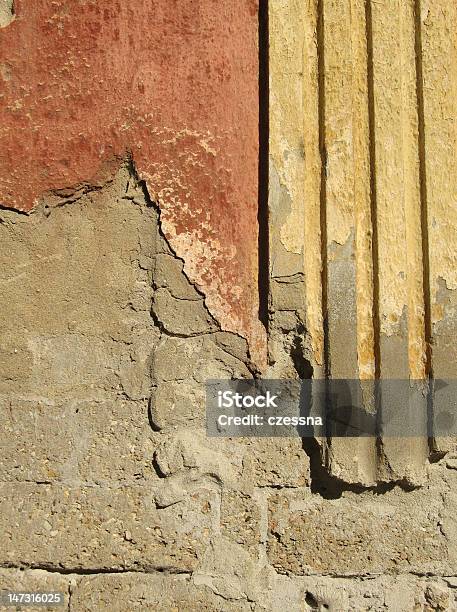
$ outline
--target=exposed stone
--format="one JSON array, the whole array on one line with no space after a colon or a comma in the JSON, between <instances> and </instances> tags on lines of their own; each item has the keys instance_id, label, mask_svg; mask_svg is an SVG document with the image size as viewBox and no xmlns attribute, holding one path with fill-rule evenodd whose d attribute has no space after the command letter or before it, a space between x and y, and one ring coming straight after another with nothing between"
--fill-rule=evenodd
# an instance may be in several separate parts
<instances>
[{"instance_id":1,"label":"exposed stone","mask_svg":"<svg viewBox=\"0 0 457 612\"><path fill-rule=\"evenodd\" d=\"M60 605L51 605L53 606L40 605L39 610L48 611L65 609L70 610L70 591L76 583L76 576L67 576L38 569L34 570L8 569L4 569L0 568L0 593L6 591L32 593L40 592L61 594L62 600ZM14 605L6 607L0 606L4 609L9 610L19 609L23 612L36 612L37 606L20 606Z\"/></svg>"},{"instance_id":2,"label":"exposed stone","mask_svg":"<svg viewBox=\"0 0 457 612\"><path fill-rule=\"evenodd\" d=\"M119 187L129 175L124 169L115 182L99 192L62 207L52 208L48 217L39 210L28 218L6 211L1 211L2 255L0 278L2 289L0 321L5 340L0 353L0 367L7 373L0 383L1 393L70 399L102 400L120 395L123 391L135 400L149 397L149 359L159 335L149 314L152 297L151 270L139 268L139 258L153 254L154 244L148 239L157 223L152 209L133 205L130 201L118 198ZM144 235L140 246L138 238L139 233Z\"/></svg>"},{"instance_id":3,"label":"exposed stone","mask_svg":"<svg viewBox=\"0 0 457 612\"><path fill-rule=\"evenodd\" d=\"M344 610L358 612L367 610L374 611L391 610L397 612L423 612L432 608L427 607L426 595L432 587L441 593L446 592L445 583L432 580L428 581L410 575L382 576L362 576L346 578L319 576L303 577L274 576L269 583L269 590L266 594L267 601L265 605L266 609L279 612L284 609L309 611L313 610L337 612ZM447 591L449 611L455 608L454 597Z\"/></svg>"},{"instance_id":4,"label":"exposed stone","mask_svg":"<svg viewBox=\"0 0 457 612\"><path fill-rule=\"evenodd\" d=\"M264 570L248 552L240 545L222 536L216 536L212 541L193 576L193 581L198 585L205 585L225 599L238 601L242 610L246 600L254 602L260 599L263 591L267 588L270 572Z\"/></svg>"},{"instance_id":5,"label":"exposed stone","mask_svg":"<svg viewBox=\"0 0 457 612\"><path fill-rule=\"evenodd\" d=\"M156 384L151 394L150 405L151 420L157 429L164 429L168 427L181 425L203 426L206 420L205 409L206 396L205 385L209 379L225 379L250 377L251 375L246 364L221 347L213 338L216 334L210 334L189 338L177 338L163 337L154 354L152 370L154 380ZM190 309L196 304L200 309L200 302L187 301Z\"/></svg>"},{"instance_id":6,"label":"exposed stone","mask_svg":"<svg viewBox=\"0 0 457 612\"><path fill-rule=\"evenodd\" d=\"M154 450L154 444L147 417L147 403L124 400L99 401L73 400L63 404L49 399L24 400L3 398L0 402L0 417L2 424L2 452L0 456L0 471L2 480L40 482L63 481L67 483L81 483L86 482L103 484L120 482L127 483L155 479L155 474L151 465L151 457Z\"/></svg>"},{"instance_id":7,"label":"exposed stone","mask_svg":"<svg viewBox=\"0 0 457 612\"><path fill-rule=\"evenodd\" d=\"M309 459L302 447L302 441L297 438L261 438L251 439L245 438L239 440L240 445L244 446L243 477L243 483L247 488L255 486L260 487L305 487L309 481Z\"/></svg>"},{"instance_id":8,"label":"exposed stone","mask_svg":"<svg viewBox=\"0 0 457 612\"><path fill-rule=\"evenodd\" d=\"M318 576L308 577L291 577L257 570L245 552L224 539L220 539L212 546L193 575L137 572L101 573L92 575L60 574L38 569L32 570L0 569L0 590L51 591L63 593L65 604L70 609L90 611L108 607L118 612L127 610L192 611L196 609L208 612L263 611L280 612L284 610L301 611L315 610L337 612L344 610L350 612L392 610L396 612L425 612L454 610L456 606L455 596L446 586L445 581L434 578L419 578L410 575L398 576L363 576L351 579ZM30 607L20 607L27 612L37 609ZM55 610L55 607L43 607L42 610Z\"/></svg>"},{"instance_id":9,"label":"exposed stone","mask_svg":"<svg viewBox=\"0 0 457 612\"><path fill-rule=\"evenodd\" d=\"M248 345L245 339L237 335L221 331L215 334L214 337L215 342L226 352L232 355L241 361L246 363L248 360Z\"/></svg>"},{"instance_id":10,"label":"exposed stone","mask_svg":"<svg viewBox=\"0 0 457 612\"><path fill-rule=\"evenodd\" d=\"M202 299L198 300L178 299L174 298L168 290L160 287L154 294L153 311L159 325L163 327L165 331L171 334L186 336L190 336L210 332L216 329L215 325L211 317L206 310Z\"/></svg>"},{"instance_id":11,"label":"exposed stone","mask_svg":"<svg viewBox=\"0 0 457 612\"><path fill-rule=\"evenodd\" d=\"M426 605L423 609L427 612L431 611L444 612L450 609L450 596L449 589L435 582L430 582L425 589L425 595Z\"/></svg>"},{"instance_id":12,"label":"exposed stone","mask_svg":"<svg viewBox=\"0 0 457 612\"><path fill-rule=\"evenodd\" d=\"M155 287L168 289L169 292L174 298L184 300L202 300L202 294L198 293L185 276L183 272L183 262L172 255L158 254L155 258L155 263L153 271L153 281Z\"/></svg>"},{"instance_id":13,"label":"exposed stone","mask_svg":"<svg viewBox=\"0 0 457 612\"><path fill-rule=\"evenodd\" d=\"M319 499L305 491L286 493L282 492L272 496L269 505L269 525L268 556L270 561L278 571L295 574L354 574L413 571L423 573L433 573L452 572L455 562L449 553L449 545L439 526L443 503L439 490L417 491L400 494L394 489L380 498L371 494L359 495L347 492L338 500Z\"/></svg>"},{"instance_id":14,"label":"exposed stone","mask_svg":"<svg viewBox=\"0 0 457 612\"><path fill-rule=\"evenodd\" d=\"M261 541L260 524L260 510L255 500L251 497L245 494L228 490L224 490L222 493L220 514L221 528L222 535L226 538L243 546L254 557L258 555L259 542Z\"/></svg>"},{"instance_id":15,"label":"exposed stone","mask_svg":"<svg viewBox=\"0 0 457 612\"><path fill-rule=\"evenodd\" d=\"M214 479L222 485L236 489L240 483L240 479L243 467L243 458L242 447L235 442L228 439L215 439L207 438L204 430L186 428L164 436L159 444L155 453L154 459L161 474L166 477L182 472L192 470L199 476L208 476Z\"/></svg>"},{"instance_id":16,"label":"exposed stone","mask_svg":"<svg viewBox=\"0 0 457 612\"><path fill-rule=\"evenodd\" d=\"M193 571L209 541L217 503L215 494L210 488L201 488L179 503L163 509L156 509L153 489L140 486L86 487L30 484L26 483L2 483L0 487L0 527L3 543L0 555L0 565L73 569L154 569L169 568L175 571ZM130 531L131 539L125 539L125 531Z\"/></svg>"},{"instance_id":17,"label":"exposed stone","mask_svg":"<svg viewBox=\"0 0 457 612\"><path fill-rule=\"evenodd\" d=\"M134 610L153 610L159 612L190 612L195 609L204 612L251 612L251 605L244 599L229 600L216 593L206 585L197 585L189 576L181 575L174 575L125 573L121 575L117 574L88 576L78 580L77 587L73 589L71 603L74 610L89 611L109 609L115 612L122 612Z\"/></svg>"}]
</instances>

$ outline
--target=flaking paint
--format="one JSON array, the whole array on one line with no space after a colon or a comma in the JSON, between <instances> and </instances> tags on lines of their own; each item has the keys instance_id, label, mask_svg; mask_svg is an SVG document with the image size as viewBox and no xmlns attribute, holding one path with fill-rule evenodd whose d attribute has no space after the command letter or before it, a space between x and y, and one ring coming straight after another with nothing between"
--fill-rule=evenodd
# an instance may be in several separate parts
<instances>
[{"instance_id":1,"label":"flaking paint","mask_svg":"<svg viewBox=\"0 0 457 612\"><path fill-rule=\"evenodd\" d=\"M205 295L207 306L223 328L247 337L258 360L264 345L264 331L258 319L257 257L258 61L257 36L258 0L244 0L222 4L204 0L139 0L131 4L108 0L33 0L15 0L15 20L0 31L0 204L22 211L31 211L44 193L103 180L119 167L119 159L130 153L140 176L145 179L152 199L160 205L162 227L176 254L184 260L186 273Z\"/></svg>"}]
</instances>

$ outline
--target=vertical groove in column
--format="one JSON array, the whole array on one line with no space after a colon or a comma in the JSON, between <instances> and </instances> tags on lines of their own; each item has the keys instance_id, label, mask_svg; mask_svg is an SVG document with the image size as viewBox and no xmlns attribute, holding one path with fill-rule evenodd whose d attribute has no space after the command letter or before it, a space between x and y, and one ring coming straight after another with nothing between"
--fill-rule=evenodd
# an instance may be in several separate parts
<instances>
[{"instance_id":1,"label":"vertical groove in column","mask_svg":"<svg viewBox=\"0 0 457 612\"><path fill-rule=\"evenodd\" d=\"M321 240L321 264L322 306L323 350L323 372L326 380L330 379L331 373L329 342L328 307L328 266L327 243L327 162L325 120L326 122L325 69L325 45L324 12L323 0L317 0L317 49L318 71L318 111L319 133L319 149L321 162L320 185L320 218ZM322 450L322 457L327 457L331 445L331 438L327 429L326 431L326 442ZM328 409L328 384L325 385L324 423L327 423Z\"/></svg>"},{"instance_id":2,"label":"vertical groove in column","mask_svg":"<svg viewBox=\"0 0 457 612\"><path fill-rule=\"evenodd\" d=\"M426 156L425 117L422 28L421 11L421 0L414 0L415 36L416 93L417 97L418 121L418 138L419 160L420 188L421 220L422 250L423 280L424 324L425 350L425 376L428 380L429 390L427 397L427 410L428 446L431 458L437 449L436 439L432 436L434 412L432 388L434 375L433 370L432 325L431 300L430 257L429 225L427 183Z\"/></svg>"},{"instance_id":3,"label":"vertical groove in column","mask_svg":"<svg viewBox=\"0 0 457 612\"><path fill-rule=\"evenodd\" d=\"M376 161L375 136L375 115L374 82L373 41L373 29L371 0L365 0L366 43L367 47L367 74L369 133L370 182L370 199L372 234L372 257L373 279L373 336L374 366L374 376L376 381L380 379L381 366L379 296L380 295L379 282L379 247L377 217ZM382 400L378 383L375 383L374 394L375 392L374 403L377 421L376 430L376 458L377 466L386 462L382 438L379 434L379 421L381 417L381 404Z\"/></svg>"},{"instance_id":4,"label":"vertical groove in column","mask_svg":"<svg viewBox=\"0 0 457 612\"><path fill-rule=\"evenodd\" d=\"M415 31L415 53L416 75L416 86L418 121L418 139L419 161L420 189L421 221L422 249L423 283L424 321L425 347L426 352L425 359L425 374L427 378L433 378L432 346L432 329L430 287L430 264L428 218L426 160L425 121L423 77L423 57L421 14L421 0L414 0Z\"/></svg>"},{"instance_id":5,"label":"vertical groove in column","mask_svg":"<svg viewBox=\"0 0 457 612\"><path fill-rule=\"evenodd\" d=\"M373 345L375 363L374 365L375 379L379 379L381 368L380 335L379 300L379 248L377 218L376 167L375 132L375 113L374 88L372 11L371 4L371 0L365 0L366 43L367 45L367 79L368 101L369 143L370 175L370 199L372 234L372 256L373 278Z\"/></svg>"},{"instance_id":6,"label":"vertical groove in column","mask_svg":"<svg viewBox=\"0 0 457 612\"><path fill-rule=\"evenodd\" d=\"M319 108L318 112L319 130L319 148L321 160L320 203L321 249L322 314L324 341L324 374L327 379L331 373L329 347L328 318L328 267L327 244L327 193L326 184L327 162L326 146L325 123L326 116L325 89L325 47L324 14L323 0L317 0L317 46L318 68L318 98Z\"/></svg>"}]
</instances>

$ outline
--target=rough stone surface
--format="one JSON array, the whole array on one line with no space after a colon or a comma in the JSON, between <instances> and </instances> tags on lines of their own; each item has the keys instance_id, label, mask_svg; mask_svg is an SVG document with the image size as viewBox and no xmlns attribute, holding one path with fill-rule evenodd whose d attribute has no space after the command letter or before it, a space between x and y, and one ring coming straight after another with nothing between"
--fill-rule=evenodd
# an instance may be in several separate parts
<instances>
[{"instance_id":1,"label":"rough stone surface","mask_svg":"<svg viewBox=\"0 0 457 612\"><path fill-rule=\"evenodd\" d=\"M118 612L141 609L163 612L201 610L207 612L217 612L221 610L229 612L247 612L251 610L250 604L244 599L240 598L226 599L205 585L197 585L189 576L145 575L131 573L124 575L104 575L89 577L79 580L72 593L71 604L75 610L88 611L94 611L98 609L109 609Z\"/></svg>"},{"instance_id":2,"label":"rough stone surface","mask_svg":"<svg viewBox=\"0 0 457 612\"><path fill-rule=\"evenodd\" d=\"M331 577L290 577L272 573L256 574L245 559L238 557L239 567L246 574L228 574L235 551L228 545L226 549L225 580L221 579L215 566L211 572L177 575L158 573L147 574L139 572L111 573L84 576L75 574L61 575L50 573L44 570L0 570L0 590L18 588L28 592L39 589L64 592L66 609L91 612L102 609L112 609L118 612L141 609L148 610L191 612L196 609L208 612L261 611L281 612L286 609L301 612L316 610L336 612L343 610L358 612L392 610L396 612L443 612L455 610L457 605L455 594L456 577L443 578L406 576L365 576L351 580ZM247 588L246 581L256 577L258 589L254 590ZM28 612L37 608L22 607ZM57 609L43 607L44 611ZM219 552L217 546L212 552Z\"/></svg>"},{"instance_id":3,"label":"rough stone surface","mask_svg":"<svg viewBox=\"0 0 457 612\"><path fill-rule=\"evenodd\" d=\"M260 528L261 513L257 501L247 494L228 490L222 493L220 513L221 532L223 536L241 545L254 556L257 556L261 534Z\"/></svg>"},{"instance_id":4,"label":"rough stone surface","mask_svg":"<svg viewBox=\"0 0 457 612\"><path fill-rule=\"evenodd\" d=\"M167 568L180 572L193 570L209 542L219 516L221 482L227 480L235 485L243 469L239 462L230 468L233 451L225 454L214 443L211 449L201 430L189 431L192 414L198 426L203 422L204 404L201 389L207 376L249 376L246 341L221 330L208 314L200 294L184 275L182 262L174 256L161 234L158 213L127 166L97 191L58 206L52 198L27 217L2 210L0 229L3 244L1 318L2 328L0 402L3 430L0 460L3 545L0 564L9 566L88 571L141 568L145 571ZM164 291L174 300L169 306L170 327L179 321L183 305L189 314L185 337L175 337L156 319L155 306ZM155 432L151 397L168 385L170 405L161 399L161 412L171 427L183 426L181 447L179 435ZM172 409L180 385L192 381L196 397L184 396L192 412ZM210 320L210 325L192 330L190 321ZM187 363L193 364L190 371L179 371ZM22 312L20 320L13 313Z\"/></svg>"},{"instance_id":5,"label":"rough stone surface","mask_svg":"<svg viewBox=\"0 0 457 612\"><path fill-rule=\"evenodd\" d=\"M401 494L394 489L382 495L382 501L372 492L362 497L346 491L339 500L318 499L305 491L278 493L269 499L269 527L268 554L270 561L278 571L294 574L320 574L343 575L411 572L437 574L455 573L455 567L453 538L449 538L444 528L455 510L453 498L446 495L446 483L442 482L440 487L436 485ZM453 534L453 523L448 530Z\"/></svg>"},{"instance_id":6,"label":"rough stone surface","mask_svg":"<svg viewBox=\"0 0 457 612\"><path fill-rule=\"evenodd\" d=\"M148 434L147 402L141 401L135 402L124 399L116 400L82 400L54 401L39 399L3 399L0 403L0 416L2 423L2 437L0 463L1 479L13 482L49 482L57 480L67 483L87 482L97 484L154 480L155 476L150 459L154 446L152 436Z\"/></svg>"},{"instance_id":7,"label":"rough stone surface","mask_svg":"<svg viewBox=\"0 0 457 612\"><path fill-rule=\"evenodd\" d=\"M88 487L5 483L1 485L1 526L3 546L2 564L95 570L104 568L123 569L172 569L176 571L190 571L194 569L209 540L217 496L209 489L200 489L178 504L156 509L152 488L132 485L112 487Z\"/></svg>"},{"instance_id":8,"label":"rough stone surface","mask_svg":"<svg viewBox=\"0 0 457 612\"><path fill-rule=\"evenodd\" d=\"M75 577L52 573L42 570L1 569L0 570L0 592L7 591L40 592L55 592L63 594L63 605L58 607L54 606L40 606L40 610L48 611L65 609L66 610L70 609L71 589L75 583ZM18 609L28 612L33 612L37 610L37 606L22 606ZM5 610L13 610L18 608L12 607L0 607Z\"/></svg>"},{"instance_id":9,"label":"rough stone surface","mask_svg":"<svg viewBox=\"0 0 457 612\"><path fill-rule=\"evenodd\" d=\"M239 439L240 443L244 449L244 459L243 464L246 484L251 483L251 487L302 487L309 484L309 460L303 449L301 439L273 438L259 438L257 439Z\"/></svg>"}]
</instances>

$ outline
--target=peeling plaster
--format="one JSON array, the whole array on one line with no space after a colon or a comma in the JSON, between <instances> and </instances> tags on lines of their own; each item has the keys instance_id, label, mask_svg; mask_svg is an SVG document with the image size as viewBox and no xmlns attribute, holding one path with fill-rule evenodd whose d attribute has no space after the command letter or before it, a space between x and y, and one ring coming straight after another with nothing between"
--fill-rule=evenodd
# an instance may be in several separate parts
<instances>
[{"instance_id":1,"label":"peeling plaster","mask_svg":"<svg viewBox=\"0 0 457 612\"><path fill-rule=\"evenodd\" d=\"M0 205L29 212L46 192L101 183L118 169L121 162L129 154L154 201L159 205L167 237L179 257L186 262L186 271L202 291L222 328L248 338L253 356L261 362L265 351L265 333L258 317L258 192L257 188L258 128L258 81L245 76L258 73L257 14L250 1L233 3L222 13L215 3L184 0L178 3L139 1L134 6L101 0L79 3L15 0L16 21L0 37L0 62L6 86L0 114L0 147L5 153L0 160Z\"/></svg>"}]
</instances>

